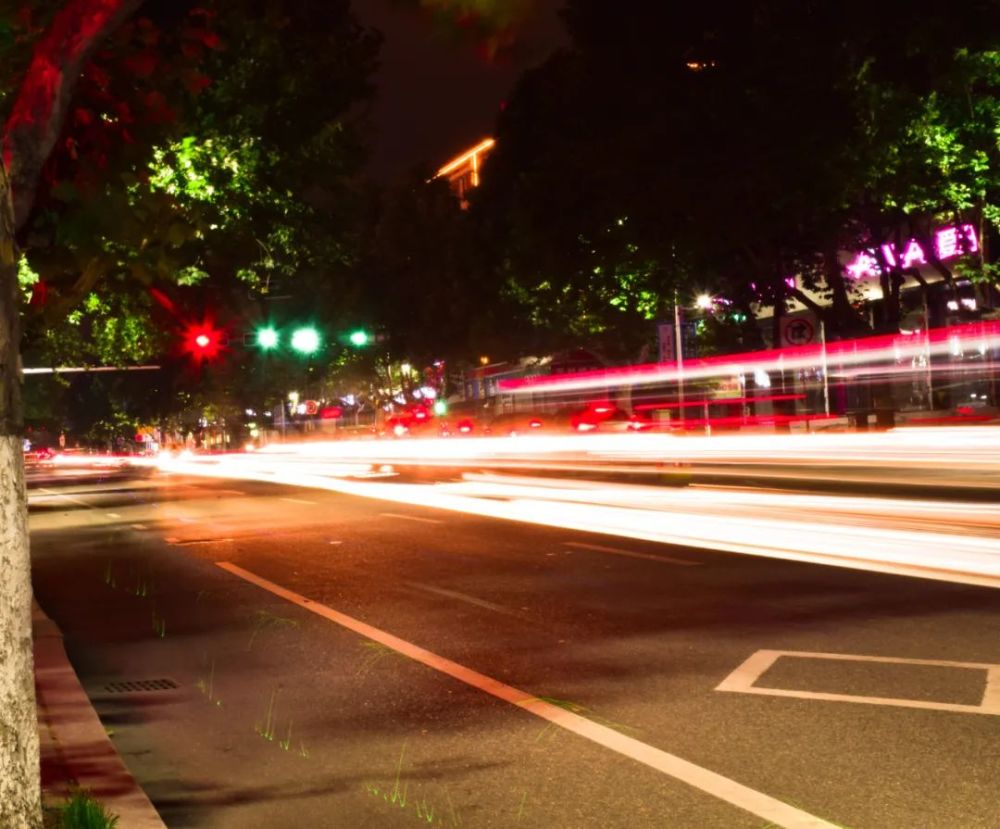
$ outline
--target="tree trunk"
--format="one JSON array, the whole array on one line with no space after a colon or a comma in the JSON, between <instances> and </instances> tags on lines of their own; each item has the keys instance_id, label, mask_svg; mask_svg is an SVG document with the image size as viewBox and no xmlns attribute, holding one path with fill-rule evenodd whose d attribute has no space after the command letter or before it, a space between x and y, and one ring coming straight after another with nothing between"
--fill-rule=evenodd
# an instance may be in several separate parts
<instances>
[{"instance_id":1,"label":"tree trunk","mask_svg":"<svg viewBox=\"0 0 1000 829\"><path fill-rule=\"evenodd\" d=\"M139 6L142 0L67 0L34 46L32 58L13 102L3 135L3 162L0 166L0 829L38 829L41 825L39 754L31 629L31 588L26 499L21 441L22 422L19 357L20 339L16 231L25 224L32 208L38 176L60 134L81 70L101 40Z\"/></svg>"},{"instance_id":2,"label":"tree trunk","mask_svg":"<svg viewBox=\"0 0 1000 829\"><path fill-rule=\"evenodd\" d=\"M41 825L39 754L31 630L31 588L23 459L20 389L18 293L13 211L9 181L5 170L0 164L0 827L7 829L35 829Z\"/></svg>"}]
</instances>

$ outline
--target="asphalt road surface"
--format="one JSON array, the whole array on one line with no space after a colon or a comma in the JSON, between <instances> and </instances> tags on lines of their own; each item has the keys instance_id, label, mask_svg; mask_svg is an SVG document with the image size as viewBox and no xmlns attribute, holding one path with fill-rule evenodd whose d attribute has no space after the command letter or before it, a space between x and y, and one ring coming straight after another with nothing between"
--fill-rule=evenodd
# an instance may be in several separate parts
<instances>
[{"instance_id":1,"label":"asphalt road surface","mask_svg":"<svg viewBox=\"0 0 1000 829\"><path fill-rule=\"evenodd\" d=\"M71 659L124 760L171 827L306 829L312 827L572 828L761 829L774 826L870 829L994 829L1000 826L1000 594L991 589L641 542L264 483L110 473L102 478L39 481L29 492L37 600L62 628Z\"/></svg>"}]
</instances>

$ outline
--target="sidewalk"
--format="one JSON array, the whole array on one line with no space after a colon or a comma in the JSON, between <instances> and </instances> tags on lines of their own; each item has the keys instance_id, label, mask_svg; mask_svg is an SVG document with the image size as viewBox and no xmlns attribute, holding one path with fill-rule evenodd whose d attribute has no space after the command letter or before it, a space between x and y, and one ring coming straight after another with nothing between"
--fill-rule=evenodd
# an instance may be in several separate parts
<instances>
[{"instance_id":1,"label":"sidewalk","mask_svg":"<svg viewBox=\"0 0 1000 829\"><path fill-rule=\"evenodd\" d=\"M60 630L36 603L33 607L33 624L35 676L41 755L41 777L44 801L48 803L67 798L75 786L87 790L112 813L119 816L119 829L167 829L146 795L137 784L121 760L80 683L66 655Z\"/></svg>"}]
</instances>

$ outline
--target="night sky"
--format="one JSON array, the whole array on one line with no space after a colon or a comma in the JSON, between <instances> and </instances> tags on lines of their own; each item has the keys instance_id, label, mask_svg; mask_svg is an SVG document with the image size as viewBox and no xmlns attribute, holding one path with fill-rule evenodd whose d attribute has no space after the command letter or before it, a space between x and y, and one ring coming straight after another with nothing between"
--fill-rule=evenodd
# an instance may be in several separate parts
<instances>
[{"instance_id":1,"label":"night sky","mask_svg":"<svg viewBox=\"0 0 1000 829\"><path fill-rule=\"evenodd\" d=\"M433 169L485 136L492 134L497 113L523 71L543 61L550 52L565 42L565 34L557 14L564 0L537 0L537 12L524 26L515 50L490 62L476 50L476 44L447 36L435 27L432 21L418 12L397 7L389 0L354 0L354 10L360 21L381 31L384 36L380 68L375 79L378 91L372 114L374 129L370 170L378 179L389 180L421 163Z\"/></svg>"}]
</instances>

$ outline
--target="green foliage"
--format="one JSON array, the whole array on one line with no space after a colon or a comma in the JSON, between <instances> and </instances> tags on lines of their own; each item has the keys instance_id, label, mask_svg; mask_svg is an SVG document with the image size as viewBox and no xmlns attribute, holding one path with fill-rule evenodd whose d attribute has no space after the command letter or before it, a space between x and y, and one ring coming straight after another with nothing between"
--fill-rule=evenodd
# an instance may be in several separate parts
<instances>
[{"instance_id":1,"label":"green foliage","mask_svg":"<svg viewBox=\"0 0 1000 829\"><path fill-rule=\"evenodd\" d=\"M232 276L266 294L277 280L290 281L304 274L329 283L331 270L344 280L355 249L357 211L352 178L364 158L358 132L347 113L368 93L379 39L354 21L347 2L215 1L179 14L154 6L125 24L83 72L64 140L49 163L46 181L24 240L30 265L45 284L47 302L32 308L26 320L26 330L52 328L101 283L112 282L115 290L143 294L151 285L232 285Z\"/></svg>"},{"instance_id":2,"label":"green foliage","mask_svg":"<svg viewBox=\"0 0 1000 829\"><path fill-rule=\"evenodd\" d=\"M18 261L18 284L24 298L30 297L33 286L39 282L40 278L37 272L34 271L28 261L27 257L21 256Z\"/></svg>"},{"instance_id":3,"label":"green foliage","mask_svg":"<svg viewBox=\"0 0 1000 829\"><path fill-rule=\"evenodd\" d=\"M891 1L878 4L758 0L728 9L726 14L695 5L570 0L564 12L573 43L523 78L497 124L497 147L483 169L483 186L472 197L471 212L486 235L505 291L535 332L526 342L553 346L585 340L613 357L629 357L650 333L649 319L668 315L673 292L694 293L711 283L748 319L761 306L781 310L797 290L785 282L791 275L832 302L819 310L832 335L856 333L868 324L854 310L855 297L838 261L838 251L877 247L897 234L927 238L936 223L984 220L995 227L1000 213L998 140L1000 71L992 33L1000 25L996 4L975 0L956 14L949 7ZM964 259L960 266L985 279L995 268L981 260ZM899 326L889 290L881 327ZM718 342L744 340L719 330Z\"/></svg>"},{"instance_id":4,"label":"green foliage","mask_svg":"<svg viewBox=\"0 0 1000 829\"><path fill-rule=\"evenodd\" d=\"M415 365L428 365L435 360L467 359L470 353L498 353L504 342L517 339L519 328L509 311L511 305L500 295L500 286L487 265L490 252L483 248L467 211L462 210L443 179L427 183L427 174L420 172L381 195L371 220L371 228L364 242L360 269L367 275L361 300L363 315L389 336L382 346L397 361L411 360Z\"/></svg>"},{"instance_id":5,"label":"green foliage","mask_svg":"<svg viewBox=\"0 0 1000 829\"><path fill-rule=\"evenodd\" d=\"M115 829L118 825L119 818L113 815L87 792L77 791L63 808L60 815L60 829Z\"/></svg>"},{"instance_id":6,"label":"green foliage","mask_svg":"<svg viewBox=\"0 0 1000 829\"><path fill-rule=\"evenodd\" d=\"M169 342L169 334L154 318L154 310L147 294L131 291L123 278L109 280L85 297L79 306L68 315L62 324L41 328L32 327L27 333L24 345L25 358L33 364L52 365L73 365L86 364L116 366L135 365L150 361L163 352Z\"/></svg>"}]
</instances>

